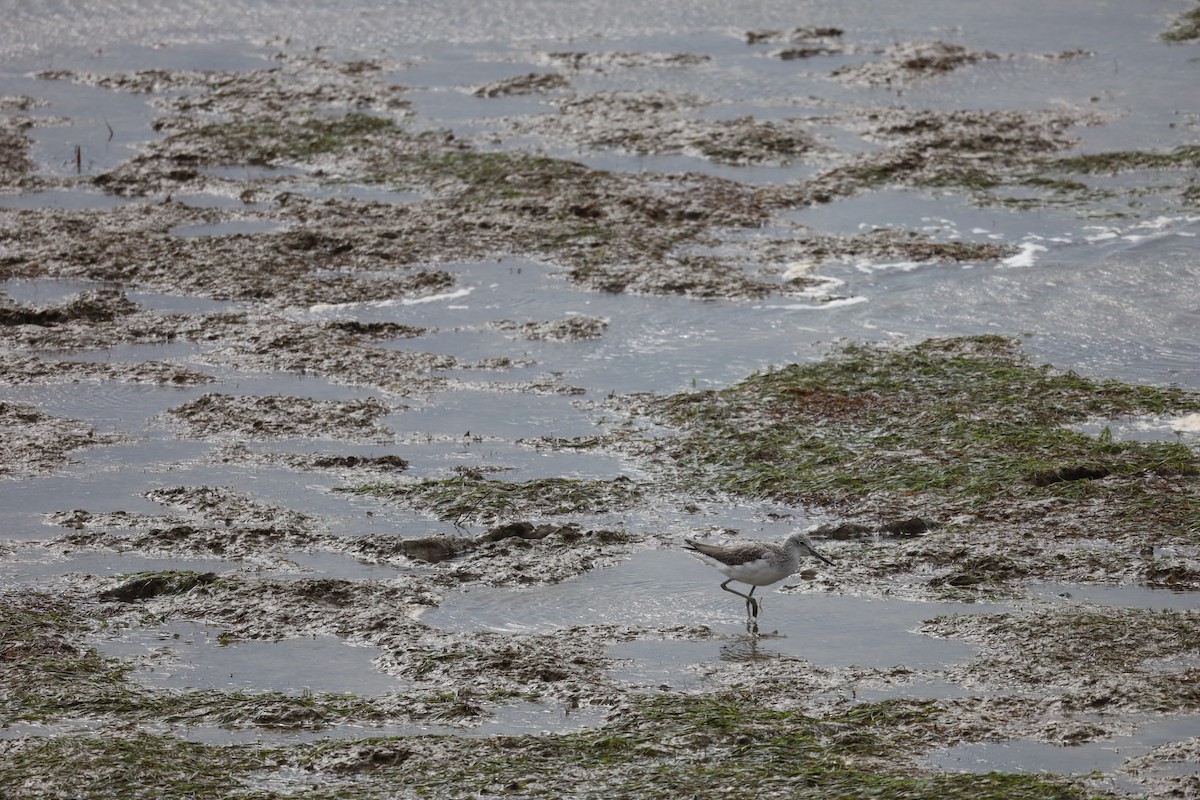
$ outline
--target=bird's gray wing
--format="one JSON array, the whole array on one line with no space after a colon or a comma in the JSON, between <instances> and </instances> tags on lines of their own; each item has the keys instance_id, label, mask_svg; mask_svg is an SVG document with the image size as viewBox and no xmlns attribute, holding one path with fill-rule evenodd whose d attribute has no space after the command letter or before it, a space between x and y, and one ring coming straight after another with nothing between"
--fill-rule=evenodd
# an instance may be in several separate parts
<instances>
[{"instance_id":1,"label":"bird's gray wing","mask_svg":"<svg viewBox=\"0 0 1200 800\"><path fill-rule=\"evenodd\" d=\"M694 551L711 557L726 564L742 564L760 558L763 552L761 544L749 542L739 542L726 545L712 544L685 539L685 546Z\"/></svg>"}]
</instances>

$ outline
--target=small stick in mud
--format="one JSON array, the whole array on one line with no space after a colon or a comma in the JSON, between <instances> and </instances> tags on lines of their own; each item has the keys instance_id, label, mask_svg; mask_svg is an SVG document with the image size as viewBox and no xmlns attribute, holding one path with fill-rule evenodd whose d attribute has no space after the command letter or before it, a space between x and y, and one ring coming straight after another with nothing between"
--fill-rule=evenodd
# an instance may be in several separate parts
<instances>
[{"instance_id":1,"label":"small stick in mud","mask_svg":"<svg viewBox=\"0 0 1200 800\"><path fill-rule=\"evenodd\" d=\"M756 619L759 611L758 601L753 596L755 588L775 583L795 572L803 556L810 555L830 565L832 561L815 550L813 543L805 533L796 531L782 545L773 542L751 541L725 545L715 545L685 539L685 548L702 556L706 562L715 567L730 579L721 584L722 589L745 598L748 616ZM728 587L734 580L751 585L749 595Z\"/></svg>"}]
</instances>

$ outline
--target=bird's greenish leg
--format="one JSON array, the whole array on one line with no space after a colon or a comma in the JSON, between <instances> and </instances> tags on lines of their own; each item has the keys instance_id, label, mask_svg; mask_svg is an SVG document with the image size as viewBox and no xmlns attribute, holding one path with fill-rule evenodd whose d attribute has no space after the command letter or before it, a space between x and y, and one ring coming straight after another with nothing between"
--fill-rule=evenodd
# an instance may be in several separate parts
<instances>
[{"instance_id":1,"label":"bird's greenish leg","mask_svg":"<svg viewBox=\"0 0 1200 800\"><path fill-rule=\"evenodd\" d=\"M721 584L721 588L726 591L733 593L745 599L747 603L747 608L749 615L756 618L758 614L758 601L753 597L753 593L756 587L752 586L749 595L731 588L727 585L735 579L730 579Z\"/></svg>"}]
</instances>

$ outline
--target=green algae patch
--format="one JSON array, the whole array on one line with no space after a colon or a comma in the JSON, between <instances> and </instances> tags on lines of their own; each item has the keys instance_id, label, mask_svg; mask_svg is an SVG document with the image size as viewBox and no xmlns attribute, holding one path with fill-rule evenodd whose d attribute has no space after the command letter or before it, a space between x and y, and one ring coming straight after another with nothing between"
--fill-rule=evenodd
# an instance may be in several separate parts
<instances>
[{"instance_id":1,"label":"green algae patch","mask_svg":"<svg viewBox=\"0 0 1200 800\"><path fill-rule=\"evenodd\" d=\"M642 499L645 488L628 478L620 477L609 480L591 480L564 478L548 478L519 482L501 481L465 475L459 478L426 480L409 483L380 483L344 488L337 490L369 495L400 502L448 521L462 522L479 521L488 522L506 518L517 519L533 515L555 516L615 511L630 508Z\"/></svg>"},{"instance_id":2,"label":"green algae patch","mask_svg":"<svg viewBox=\"0 0 1200 800\"><path fill-rule=\"evenodd\" d=\"M283 161L305 161L322 154L342 152L364 145L378 135L392 132L397 126L391 119L352 112L342 117L311 116L289 119L268 118L214 123L187 134L208 142L209 158L236 164L273 165Z\"/></svg>"},{"instance_id":3,"label":"green algae patch","mask_svg":"<svg viewBox=\"0 0 1200 800\"><path fill-rule=\"evenodd\" d=\"M18 742L0 751L0 795L11 800L30 798L74 798L78 800L107 800L111 798L189 798L197 800L245 795L237 790L244 779L269 762L269 754L257 748L218 746L187 742L168 736L139 733L133 734L109 733L102 736L41 737Z\"/></svg>"},{"instance_id":4,"label":"green algae patch","mask_svg":"<svg viewBox=\"0 0 1200 800\"><path fill-rule=\"evenodd\" d=\"M824 718L759 706L743 696L647 696L599 729L572 734L447 740L439 737L325 743L297 748L286 756L302 768L356 776L351 798L407 793L437 797L506 793L527 797L729 797L731 792L748 797L931 798L1083 798L1088 795L1074 785L1051 776L1007 775L924 775L888 762L896 753L888 747L888 728L936 726L937 710L926 704L906 702L857 707L839 716Z\"/></svg>"},{"instance_id":5,"label":"green algae patch","mask_svg":"<svg viewBox=\"0 0 1200 800\"><path fill-rule=\"evenodd\" d=\"M296 797L301 798L461 797L497 794L525 797L725 798L733 791L742 796L767 798L826 797L884 800L1083 800L1091 795L1069 780L1050 775L1006 774L924 774L897 762L895 751L888 748L886 730L891 726L936 727L938 710L927 703L901 702L859 706L837 716L817 717L762 707L741 696L647 696L602 728L571 734L466 738L431 736L337 740L275 747L191 743L169 736L142 733L21 740L0 749L0 793L15 800L37 797L136 798Z\"/></svg>"},{"instance_id":6,"label":"green algae patch","mask_svg":"<svg viewBox=\"0 0 1200 800\"><path fill-rule=\"evenodd\" d=\"M93 649L77 644L87 622L62 601L35 594L0 599L0 718L11 720L43 719L63 715L91 715L107 712L130 701L135 689L126 681L130 666L100 655Z\"/></svg>"},{"instance_id":7,"label":"green algae patch","mask_svg":"<svg viewBox=\"0 0 1200 800\"><path fill-rule=\"evenodd\" d=\"M1178 146L1169 152L1137 151L1114 151L1089 154L1057 159L1047 163L1049 168L1071 173L1090 174L1099 174L1114 173L1137 170L1200 169L1200 146L1194 145Z\"/></svg>"},{"instance_id":8,"label":"green algae patch","mask_svg":"<svg viewBox=\"0 0 1200 800\"><path fill-rule=\"evenodd\" d=\"M1173 22L1170 28L1159 35L1161 39L1168 42L1187 42L1200 40L1200 7L1180 14Z\"/></svg>"},{"instance_id":9,"label":"green algae patch","mask_svg":"<svg viewBox=\"0 0 1200 800\"><path fill-rule=\"evenodd\" d=\"M1014 494L1056 494L1081 481L1100 476L1196 475L1197 456L1178 443L1117 442L1108 437L1091 437L1066 427L1087 418L1188 411L1200 409L1200 397L1176 389L1126 385L1031 364L1013 341L995 336L929 341L902 349L853 344L819 362L791 365L751 376L728 389L680 394L647 402L646 412L681 430L680 436L666 442L675 465L692 482L703 481L733 494L820 505L854 504L878 493L929 498L991 500Z\"/></svg>"},{"instance_id":10,"label":"green algae patch","mask_svg":"<svg viewBox=\"0 0 1200 800\"><path fill-rule=\"evenodd\" d=\"M260 692L227 692L212 690L174 691L150 689L131 681L132 663L105 656L83 643L83 636L95 623L63 602L36 594L22 597L0 599L0 720L48 723L100 718L111 724L135 725L140 723L242 727L250 726L280 730L313 730L350 722L380 722L397 718L397 705L386 698L364 698L349 694Z\"/></svg>"}]
</instances>

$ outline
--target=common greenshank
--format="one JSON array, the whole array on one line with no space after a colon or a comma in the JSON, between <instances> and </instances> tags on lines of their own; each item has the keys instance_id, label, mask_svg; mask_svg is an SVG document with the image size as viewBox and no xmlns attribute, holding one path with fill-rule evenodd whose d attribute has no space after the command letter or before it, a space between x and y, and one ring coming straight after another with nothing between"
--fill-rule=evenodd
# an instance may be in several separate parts
<instances>
[{"instance_id":1,"label":"common greenshank","mask_svg":"<svg viewBox=\"0 0 1200 800\"><path fill-rule=\"evenodd\" d=\"M832 561L817 551L807 535L798 531L789 536L783 544L761 541L748 541L722 545L710 544L685 538L685 548L702 556L704 560L730 578L720 585L722 589L745 598L748 612L752 618L757 618L759 609L758 601L753 597L755 588L776 583L795 572L803 556L810 555L832 566ZM733 580L751 585L750 593L746 594L729 587Z\"/></svg>"}]
</instances>

